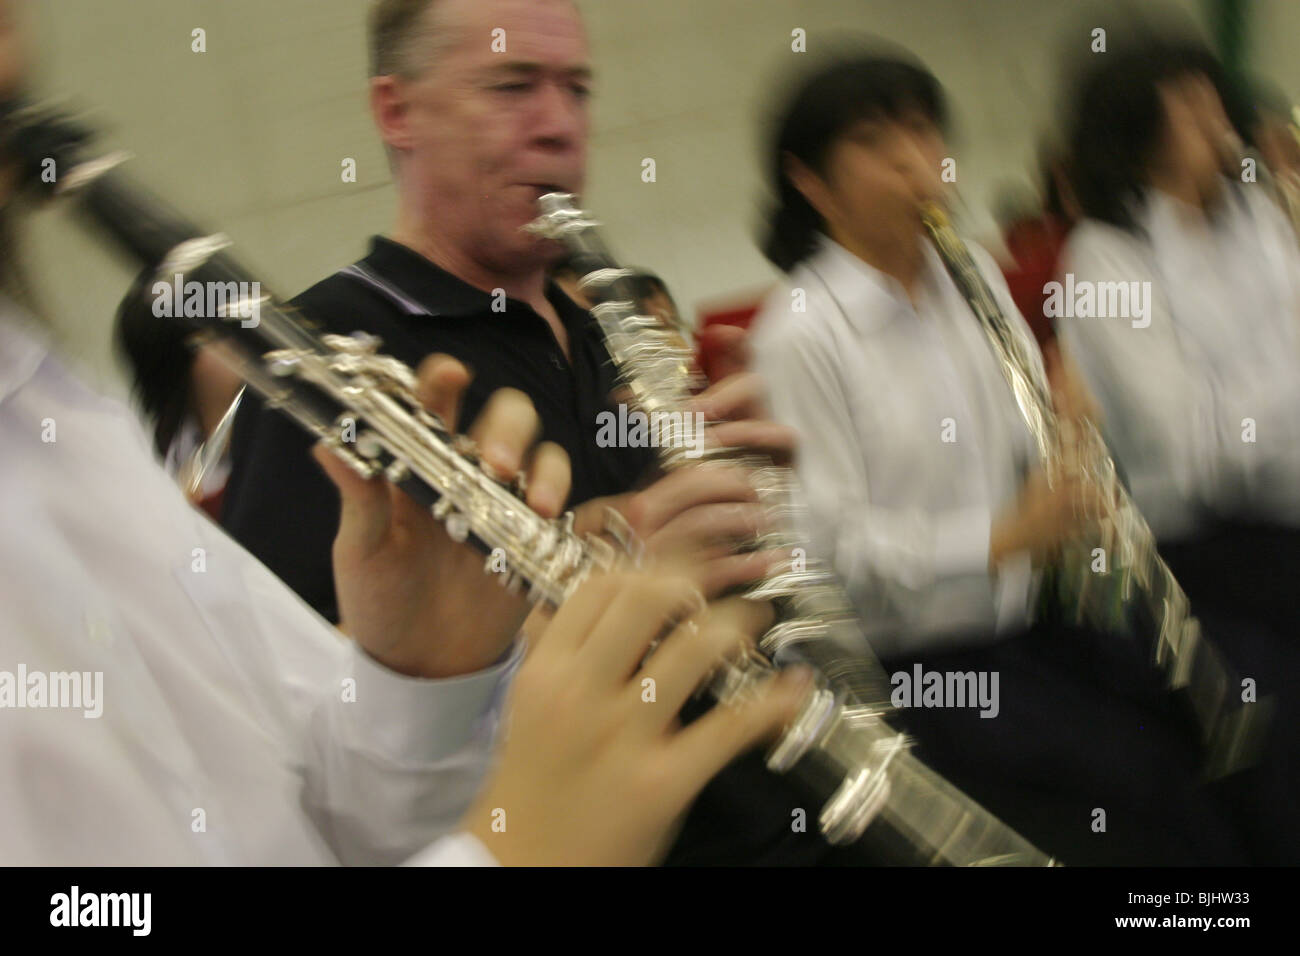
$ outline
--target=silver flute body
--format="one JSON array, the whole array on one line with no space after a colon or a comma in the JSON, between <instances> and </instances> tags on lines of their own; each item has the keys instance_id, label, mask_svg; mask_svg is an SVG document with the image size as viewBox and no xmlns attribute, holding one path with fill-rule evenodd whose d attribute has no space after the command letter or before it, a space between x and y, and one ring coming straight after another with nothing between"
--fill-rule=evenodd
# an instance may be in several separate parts
<instances>
[{"instance_id":1,"label":"silver flute body","mask_svg":"<svg viewBox=\"0 0 1300 956\"><path fill-rule=\"evenodd\" d=\"M1270 701L1242 702L1241 685L1214 644L1203 634L1184 591L1158 552L1155 537L1121 480L1099 429L1091 421L1061 422L1055 413L1050 392L1039 366L1030 359L1026 338L1011 327L965 245L937 204L923 208L922 220L928 236L983 329L1034 442L1050 484L1066 474L1075 474L1095 487L1102 503L1097 541L1076 542L1067 548L1055 569L1060 603L1072 612L1075 620L1112 633L1155 630L1151 657L1171 690L1185 692L1198 724L1206 753L1206 774L1213 779L1243 768L1256 761L1271 709ZM1107 562L1105 572L1093 571L1092 548L1101 546Z\"/></svg>"},{"instance_id":2,"label":"silver flute body","mask_svg":"<svg viewBox=\"0 0 1300 956\"><path fill-rule=\"evenodd\" d=\"M812 555L806 539L797 528L798 490L793 470L742 449L713 447L699 455L702 436L677 432L694 428L688 408L694 389L702 383L689 348L656 320L641 313L627 270L620 269L602 242L595 220L575 206L572 195L559 193L540 197L541 215L528 231L564 243L578 269L582 291L591 299L610 354L635 407L660 427L656 441L663 470L725 461L746 467L769 522L754 547L783 556L780 562L744 594L750 599L773 602L777 622L758 642L761 655L744 665L764 674L772 664L811 663L826 682L769 757L769 768L780 772L809 761L830 793L819 818L823 834L833 842L879 838L883 843L907 844L912 862L1042 865L1052 861L915 757L903 736L889 724L888 678L871 651L859 621L835 575Z\"/></svg>"}]
</instances>

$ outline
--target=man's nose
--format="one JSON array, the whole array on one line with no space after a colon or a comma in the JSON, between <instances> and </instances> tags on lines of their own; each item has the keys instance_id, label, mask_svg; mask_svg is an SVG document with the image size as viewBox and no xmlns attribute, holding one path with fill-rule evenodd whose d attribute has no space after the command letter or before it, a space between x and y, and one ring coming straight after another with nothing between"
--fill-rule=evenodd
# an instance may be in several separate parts
<instances>
[{"instance_id":1,"label":"man's nose","mask_svg":"<svg viewBox=\"0 0 1300 956\"><path fill-rule=\"evenodd\" d=\"M536 143L559 149L571 148L580 145L586 129L586 109L584 104L564 83L541 83L534 106L533 117L532 140Z\"/></svg>"}]
</instances>

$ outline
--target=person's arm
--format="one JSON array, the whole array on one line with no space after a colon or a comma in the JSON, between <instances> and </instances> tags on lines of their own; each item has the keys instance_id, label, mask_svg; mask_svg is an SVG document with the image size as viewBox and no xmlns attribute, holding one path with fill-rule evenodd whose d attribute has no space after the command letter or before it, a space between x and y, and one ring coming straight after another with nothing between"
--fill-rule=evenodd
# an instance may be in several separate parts
<instances>
[{"instance_id":1,"label":"person's arm","mask_svg":"<svg viewBox=\"0 0 1300 956\"><path fill-rule=\"evenodd\" d=\"M442 678L413 677L379 662L356 641L338 633L269 572L225 539L207 544L210 562L241 568L241 599L249 625L241 633L227 635L228 658L244 672L249 712L258 715L284 752L284 760L300 781L302 808L333 858L350 865L397 864L452 829L481 786L497 741L501 702L522 654L522 645L508 647L498 660L474 671ZM441 635L429 633L429 643L436 643Z\"/></svg>"},{"instance_id":2,"label":"person's arm","mask_svg":"<svg viewBox=\"0 0 1300 956\"><path fill-rule=\"evenodd\" d=\"M381 665L352 642L336 676L319 701L311 719L304 806L339 859L348 865L390 865L404 860L435 837L453 832L461 815L482 786L498 741L502 699L522 657L522 644L513 649L502 662L471 674L435 680L403 676Z\"/></svg>"},{"instance_id":3,"label":"person's arm","mask_svg":"<svg viewBox=\"0 0 1300 956\"><path fill-rule=\"evenodd\" d=\"M345 863L398 863L452 827L480 785L492 751L505 687L522 653L514 638L527 606L502 591L497 576L484 573L481 556L469 545L453 541L430 513L382 478L363 480L328 452L317 448L316 461L340 490L342 507L333 560L341 614L351 639L328 637L337 645L332 673L320 675L318 647L286 639L272 646L270 676L314 674L307 702L301 687L268 687L262 693L275 699L302 701L304 806L335 854ZM468 433L480 446L485 466L507 480L520 475L527 483L526 504L545 516L556 516L569 490L569 463L557 445L535 442L539 432L535 409L523 394L504 389L493 396ZM419 390L426 407L453 426L469 375L462 365L444 356L433 356L419 367ZM267 622L265 633L291 632L300 624L285 609L283 623ZM259 601L263 616L286 605L280 602Z\"/></svg>"}]
</instances>

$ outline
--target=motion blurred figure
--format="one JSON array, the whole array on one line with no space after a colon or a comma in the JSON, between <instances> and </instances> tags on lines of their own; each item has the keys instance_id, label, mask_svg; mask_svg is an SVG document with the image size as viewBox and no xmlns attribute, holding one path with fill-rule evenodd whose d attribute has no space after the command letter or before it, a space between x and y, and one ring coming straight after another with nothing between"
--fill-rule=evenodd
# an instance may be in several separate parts
<instances>
[{"instance_id":1,"label":"motion blurred figure","mask_svg":"<svg viewBox=\"0 0 1300 956\"><path fill-rule=\"evenodd\" d=\"M1171 714L1145 660L1129 643L1036 621L1040 572L1063 542L1089 531L1087 487L1071 477L1049 485L1039 467L1027 428L979 323L924 234L920 205L940 198L945 98L933 75L909 56L863 54L841 58L801 83L782 111L766 162L778 195L763 250L789 277L755 320L754 347L757 370L770 381L774 412L801 433L797 465L809 503L812 540L840 573L878 652L897 679L916 672L999 675L1000 710L988 719L954 702L900 712L926 760L1039 845L1073 863L1222 863L1242 860L1233 827L1198 785L1194 733ZM1039 355L991 256L972 248L981 272L1031 355ZM1050 368L1058 413L1066 418L1091 411L1086 392L1065 366ZM1087 822L1095 806L1108 807L1108 837L1099 841Z\"/></svg>"},{"instance_id":2,"label":"motion blurred figure","mask_svg":"<svg viewBox=\"0 0 1300 956\"><path fill-rule=\"evenodd\" d=\"M1270 755L1262 767L1227 783L1261 807L1242 820L1271 822L1253 829L1259 858L1294 863L1300 858L1292 779L1299 766L1293 741L1300 660L1296 655L1294 582L1300 571L1300 255L1291 225L1260 178L1246 175L1240 137L1228 119L1226 84L1214 55L1191 39L1140 34L1126 47L1097 58L1077 85L1069 141L1075 191L1084 214L1063 252L1061 282L1103 302L1131 305L1088 316L1066 312L1055 321L1062 346L1079 365L1103 408L1102 427L1131 492L1160 541L1162 554L1237 671L1258 682L1257 693L1278 698Z\"/></svg>"}]
</instances>

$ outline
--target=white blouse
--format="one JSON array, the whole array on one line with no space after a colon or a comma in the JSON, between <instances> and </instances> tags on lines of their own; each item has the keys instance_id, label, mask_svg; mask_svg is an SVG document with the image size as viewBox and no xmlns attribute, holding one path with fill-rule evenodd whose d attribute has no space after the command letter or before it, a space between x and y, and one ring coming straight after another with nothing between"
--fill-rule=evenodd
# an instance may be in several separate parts
<instances>
[{"instance_id":1,"label":"white blouse","mask_svg":"<svg viewBox=\"0 0 1300 956\"><path fill-rule=\"evenodd\" d=\"M1029 434L979 324L929 244L916 308L900 285L826 237L814 255L792 272L786 285L771 295L754 323L755 367L768 381L775 416L800 432L796 466L807 500L809 534L815 547L839 572L876 649L885 655L982 638L1026 627L1038 587L1027 554L1014 555L989 573L989 542L993 520L1014 502L1033 454ZM1039 355L998 271L984 250L971 250L1006 313Z\"/></svg>"},{"instance_id":2,"label":"white blouse","mask_svg":"<svg viewBox=\"0 0 1300 956\"><path fill-rule=\"evenodd\" d=\"M355 864L491 862L488 852L464 834L430 845L453 828L484 777L495 736L501 697L519 656L486 671L449 680L416 680L386 670L317 616L269 571L194 508L151 456L148 442L129 408L91 392L49 355L37 336L20 328L14 305L0 298L0 611L0 863L7 865Z\"/></svg>"},{"instance_id":3,"label":"white blouse","mask_svg":"<svg viewBox=\"0 0 1300 956\"><path fill-rule=\"evenodd\" d=\"M1138 235L1089 219L1073 231L1062 257L1062 275L1072 274L1074 284L1110 282L1149 283L1149 313L1139 323L1120 318L1059 318L1057 332L1065 350L1074 356L1103 408L1105 436L1141 510L1160 539L1193 536L1206 518L1220 516L1300 523L1300 250L1285 218L1256 185L1227 184L1223 206L1208 224L1175 199L1152 189L1138 212Z\"/></svg>"}]
</instances>

